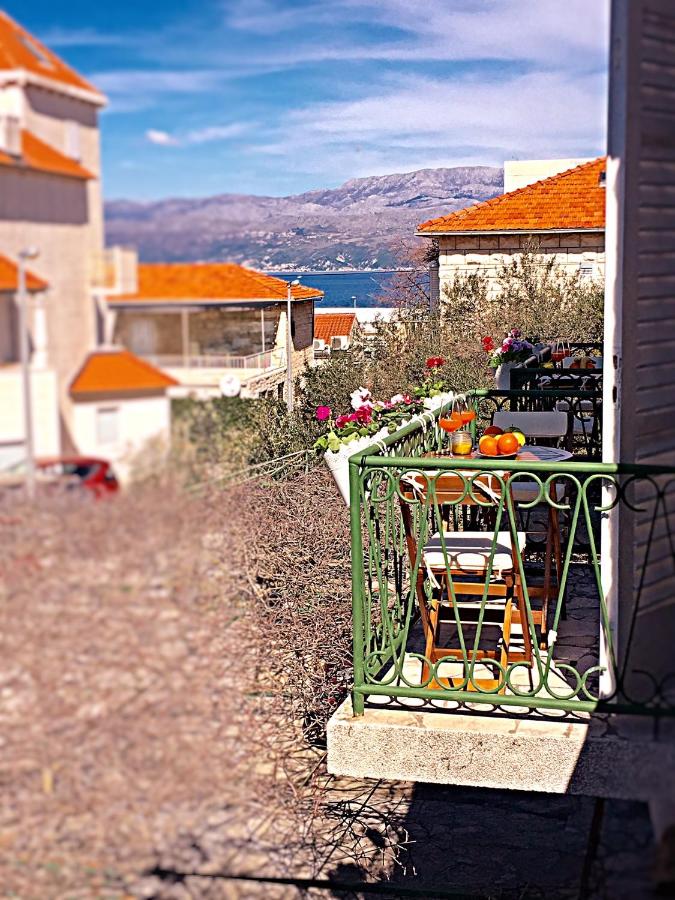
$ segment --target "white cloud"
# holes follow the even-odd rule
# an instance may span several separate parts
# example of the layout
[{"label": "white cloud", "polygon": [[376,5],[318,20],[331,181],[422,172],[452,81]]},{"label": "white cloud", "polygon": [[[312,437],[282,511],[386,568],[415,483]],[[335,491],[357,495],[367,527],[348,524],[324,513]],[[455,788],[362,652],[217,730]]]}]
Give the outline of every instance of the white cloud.
[{"label": "white cloud", "polygon": [[221,141],[240,136],[248,130],[251,126],[247,123],[231,123],[224,126],[212,126],[190,131],[184,137],[182,142],[188,144],[201,144],[214,141]]},{"label": "white cloud", "polygon": [[210,126],[189,131],[181,135],[170,134],[166,131],[155,129],[148,129],[145,133],[146,141],[161,146],[172,146],[177,147],[181,146],[198,145],[211,142],[224,141],[237,137],[243,134],[251,127],[251,123],[231,123],[223,126]]},{"label": "white cloud", "polygon": [[93,28],[83,28],[67,29],[58,27],[40,34],[41,39],[47,47],[63,47],[128,46],[130,35],[99,31]]},{"label": "white cloud", "polygon": [[[311,61],[332,60],[376,60],[406,62],[493,60],[535,63],[546,66],[569,65],[572,58],[580,68],[590,69],[605,66],[609,28],[609,0],[524,0],[443,0],[434,4],[428,13],[420,14],[419,4],[406,0],[311,0],[289,7],[278,0],[238,0],[226,4],[226,22],[229,27],[264,37],[294,32],[292,42],[280,42],[276,48],[265,48],[264,56],[256,57],[255,49],[247,46],[245,57],[249,65],[261,63],[291,66]],[[376,39],[365,26],[376,23],[383,28],[384,35]],[[359,37],[362,29],[366,37]]]},{"label": "white cloud", "polygon": [[180,143],[171,135],[165,131],[154,129],[149,129],[145,131],[145,136],[148,142],[160,146],[176,146]]},{"label": "white cloud", "polygon": [[505,159],[594,156],[605,152],[606,80],[604,73],[591,76],[559,72],[537,73],[490,79],[473,76],[444,80],[414,76],[400,77],[354,100],[307,105],[291,112],[269,142],[257,148],[259,152],[290,161],[301,160],[304,171],[328,174],[331,179],[413,170],[418,168],[476,164],[502,165]]}]

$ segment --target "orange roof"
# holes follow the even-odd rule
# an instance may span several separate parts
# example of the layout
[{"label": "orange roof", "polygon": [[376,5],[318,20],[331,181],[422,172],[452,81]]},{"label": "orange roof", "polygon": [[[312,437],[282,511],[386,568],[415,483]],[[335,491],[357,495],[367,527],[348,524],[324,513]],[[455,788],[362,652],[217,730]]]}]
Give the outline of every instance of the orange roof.
[{"label": "orange roof", "polygon": [[314,339],[322,339],[328,345],[334,336],[341,336],[350,337],[356,318],[355,313],[320,313],[315,316]]},{"label": "orange roof", "polygon": [[89,355],[70,385],[70,393],[75,396],[84,394],[101,393],[121,394],[139,391],[161,390],[177,384],[177,381],[154,366],[137,357],[122,347],[93,351]]},{"label": "orange roof", "polygon": [[[109,297],[109,304],[114,305],[120,302],[173,302],[190,300],[239,302],[250,300],[280,301],[286,299],[288,282],[232,263],[155,263],[138,265],[138,293]],[[323,298],[323,292],[317,289],[300,285],[292,287],[292,297],[296,300]]]},{"label": "orange roof", "polygon": [[431,234],[486,232],[531,232],[569,230],[604,229],[606,192],[599,179],[606,166],[606,158],[602,157],[553,176],[448,215],[427,221],[418,227],[418,234]]},{"label": "orange roof", "polygon": [[[15,292],[18,288],[18,268],[16,264],[4,256],[0,256],[0,291],[5,292]],[[28,270],[26,273],[26,286],[29,291],[35,292],[45,290],[49,284]]]},{"label": "orange roof", "polygon": [[23,130],[21,156],[15,156],[0,150],[0,165],[7,166],[23,170],[29,169],[51,174],[55,174],[82,179],[91,179],[95,176],[77,162],[44,142],[29,131]]},{"label": "orange roof", "polygon": [[102,103],[104,98],[96,88],[82,77],[62,60],[15,21],[5,11],[0,11],[0,70],[17,70],[73,88],[98,95]]}]

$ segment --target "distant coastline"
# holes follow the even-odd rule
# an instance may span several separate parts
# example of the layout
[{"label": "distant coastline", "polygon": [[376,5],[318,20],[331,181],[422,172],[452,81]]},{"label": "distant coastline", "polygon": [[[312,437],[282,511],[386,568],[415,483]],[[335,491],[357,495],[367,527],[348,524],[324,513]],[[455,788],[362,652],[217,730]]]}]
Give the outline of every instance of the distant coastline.
[{"label": "distant coastline", "polygon": [[328,271],[304,270],[296,268],[292,271],[266,269],[267,273],[288,281],[297,278],[302,278],[302,284],[320,289],[324,292],[324,297],[320,302],[321,309],[346,308],[381,308],[385,304],[391,307],[392,299],[390,291],[393,280],[398,273],[411,269],[368,269],[332,270]]},{"label": "distant coastline", "polygon": [[294,275],[298,274],[316,276],[350,275],[367,274],[371,274],[392,275],[401,272],[413,271],[412,267],[384,268],[352,268],[324,269],[320,270],[301,268],[296,267],[291,269],[277,267],[264,269],[266,274],[278,276],[281,275]]}]

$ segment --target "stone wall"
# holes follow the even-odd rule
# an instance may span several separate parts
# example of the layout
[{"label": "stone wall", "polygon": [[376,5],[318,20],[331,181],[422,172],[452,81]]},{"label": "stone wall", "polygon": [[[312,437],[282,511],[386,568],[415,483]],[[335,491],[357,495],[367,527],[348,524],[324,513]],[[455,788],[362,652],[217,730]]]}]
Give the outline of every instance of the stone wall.
[{"label": "stone wall", "polygon": [[568,272],[578,271],[581,266],[592,266],[592,277],[604,277],[605,257],[604,232],[581,232],[543,234],[512,234],[439,237],[439,279],[441,300],[444,294],[444,287],[451,283],[456,275],[465,275],[478,271],[486,272],[496,293],[498,273],[501,267],[535,244],[543,259],[548,260],[553,257],[558,265]]}]

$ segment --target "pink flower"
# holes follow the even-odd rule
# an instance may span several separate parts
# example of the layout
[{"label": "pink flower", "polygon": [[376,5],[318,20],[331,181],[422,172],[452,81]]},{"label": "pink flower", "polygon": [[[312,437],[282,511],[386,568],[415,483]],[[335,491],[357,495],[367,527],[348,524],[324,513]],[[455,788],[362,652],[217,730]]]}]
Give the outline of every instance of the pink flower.
[{"label": "pink flower", "polygon": [[336,426],[338,429],[343,428],[347,424],[348,424],[351,419],[351,415],[341,415],[336,418]]},{"label": "pink flower", "polygon": [[369,424],[372,419],[372,407],[369,405],[363,405],[353,414],[357,422],[364,424]]},{"label": "pink flower", "polygon": [[399,393],[392,396],[388,404],[389,408],[405,402],[404,395]]},{"label": "pink flower", "polygon": [[319,421],[325,421],[330,418],[331,414],[331,409],[326,406],[319,406],[316,410],[316,419]]}]

